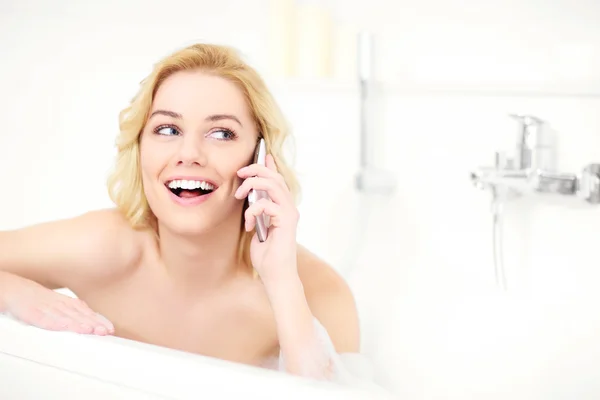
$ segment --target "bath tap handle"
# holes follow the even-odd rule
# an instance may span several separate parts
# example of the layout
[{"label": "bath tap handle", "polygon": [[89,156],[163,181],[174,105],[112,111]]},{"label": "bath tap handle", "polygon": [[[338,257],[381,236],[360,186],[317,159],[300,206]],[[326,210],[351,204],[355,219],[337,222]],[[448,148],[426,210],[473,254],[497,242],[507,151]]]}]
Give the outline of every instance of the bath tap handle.
[{"label": "bath tap handle", "polygon": [[517,155],[515,168],[523,170],[533,168],[540,168],[541,161],[537,154],[537,149],[543,145],[543,137],[542,128],[545,123],[542,119],[532,115],[520,114],[509,114],[510,117],[518,121],[520,125],[518,132],[517,144],[516,145]]},{"label": "bath tap handle", "polygon": [[500,152],[496,151],[495,153],[494,166],[497,170],[504,170],[513,169],[514,167],[514,159],[509,157],[508,156],[506,152]]},{"label": "bath tap handle", "polygon": [[588,164],[583,170],[578,180],[577,184],[578,194],[589,203],[596,204],[600,204],[600,164]]}]

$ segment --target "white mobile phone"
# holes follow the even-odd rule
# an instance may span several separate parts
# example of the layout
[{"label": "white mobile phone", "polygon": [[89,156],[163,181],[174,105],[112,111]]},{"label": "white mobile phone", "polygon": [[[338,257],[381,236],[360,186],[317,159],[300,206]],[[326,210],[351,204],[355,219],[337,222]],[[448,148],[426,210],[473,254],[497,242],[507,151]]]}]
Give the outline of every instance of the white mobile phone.
[{"label": "white mobile phone", "polygon": [[[267,239],[268,225],[268,218],[264,213],[256,217],[256,227],[255,227],[259,241],[263,242]],[[265,165],[266,155],[266,145],[264,139],[261,138],[255,149],[254,164]],[[251,205],[255,203],[262,198],[266,198],[269,199],[267,192],[263,190],[259,190],[251,189],[248,195],[248,203]]]}]

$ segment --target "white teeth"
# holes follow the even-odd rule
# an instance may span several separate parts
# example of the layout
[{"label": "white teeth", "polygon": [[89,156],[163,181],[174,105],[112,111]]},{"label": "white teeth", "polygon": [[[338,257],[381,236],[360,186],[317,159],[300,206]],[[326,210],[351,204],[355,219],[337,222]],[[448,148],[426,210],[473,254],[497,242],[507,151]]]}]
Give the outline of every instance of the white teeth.
[{"label": "white teeth", "polygon": [[199,188],[203,190],[214,190],[215,188],[213,185],[205,181],[185,180],[174,180],[168,183],[168,187],[172,189],[180,189],[193,190]]},{"label": "white teeth", "polygon": [[214,190],[214,186],[208,182],[202,181],[200,183],[200,188],[204,190]]}]

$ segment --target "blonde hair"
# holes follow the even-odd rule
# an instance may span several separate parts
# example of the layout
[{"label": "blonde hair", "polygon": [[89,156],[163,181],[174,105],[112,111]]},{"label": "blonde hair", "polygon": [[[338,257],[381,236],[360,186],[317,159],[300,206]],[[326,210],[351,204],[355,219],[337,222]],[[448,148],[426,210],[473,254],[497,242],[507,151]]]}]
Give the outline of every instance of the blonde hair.
[{"label": "blonde hair", "polygon": [[[155,64],[152,72],[141,82],[139,90],[128,106],[119,113],[120,132],[116,141],[117,152],[116,162],[107,182],[110,197],[134,229],[156,229],[156,218],[149,206],[143,190],[140,165],[139,139],[149,116],[154,97],[160,85],[171,75],[179,71],[198,70],[224,78],[237,85],[245,97],[257,128],[265,140],[268,152],[273,156],[279,172],[284,178],[288,187],[297,201],[299,193],[298,181],[283,154],[283,145],[289,134],[288,126],[278,106],[263,80],[255,70],[244,62],[235,50],[226,46],[203,44],[195,44],[174,52]],[[241,238],[238,249],[239,259],[251,266],[249,251],[250,242],[254,232],[245,232],[242,218],[241,229]]]}]

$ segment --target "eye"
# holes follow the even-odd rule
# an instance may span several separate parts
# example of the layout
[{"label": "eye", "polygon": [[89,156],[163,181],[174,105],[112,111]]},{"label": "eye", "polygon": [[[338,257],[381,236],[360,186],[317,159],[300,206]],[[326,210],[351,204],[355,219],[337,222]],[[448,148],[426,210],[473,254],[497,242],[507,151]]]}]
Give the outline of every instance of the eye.
[{"label": "eye", "polygon": [[180,133],[176,126],[170,125],[162,125],[160,126],[159,126],[154,129],[154,133],[161,135],[168,136],[179,135]]},{"label": "eye", "polygon": [[219,128],[215,130],[214,130],[208,135],[215,138],[218,140],[232,140],[236,138],[237,136],[234,131],[224,128]]}]

